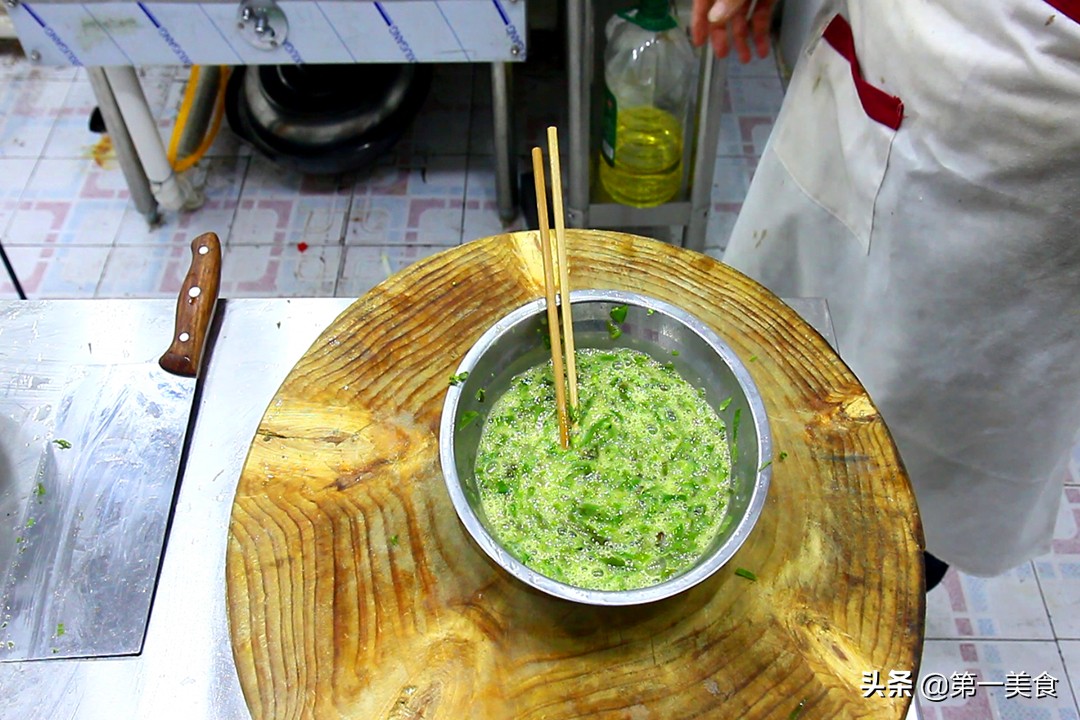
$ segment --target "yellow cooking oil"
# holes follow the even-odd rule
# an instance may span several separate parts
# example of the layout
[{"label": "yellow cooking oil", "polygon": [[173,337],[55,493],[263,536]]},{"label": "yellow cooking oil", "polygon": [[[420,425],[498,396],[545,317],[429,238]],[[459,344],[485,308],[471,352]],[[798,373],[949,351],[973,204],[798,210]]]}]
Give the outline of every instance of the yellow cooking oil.
[{"label": "yellow cooking oil", "polygon": [[683,140],[681,123],[670,113],[652,105],[617,109],[613,162],[609,163],[602,153],[599,165],[600,182],[613,200],[622,204],[638,207],[652,207],[668,201],[679,192],[682,179]]}]

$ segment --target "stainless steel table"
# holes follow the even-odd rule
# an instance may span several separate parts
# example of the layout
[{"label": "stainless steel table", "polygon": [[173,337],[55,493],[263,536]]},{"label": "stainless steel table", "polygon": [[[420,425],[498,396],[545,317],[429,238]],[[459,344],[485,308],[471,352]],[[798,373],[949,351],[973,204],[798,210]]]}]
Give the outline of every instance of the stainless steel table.
[{"label": "stainless steel table", "polygon": [[[250,717],[241,693],[232,657],[225,606],[225,553],[232,500],[249,445],[265,409],[281,382],[323,329],[352,302],[348,298],[315,299],[240,299],[220,301],[216,323],[216,338],[203,375],[189,451],[142,653],[138,656],[102,659],[0,663],[0,717],[24,720],[68,718],[122,720],[128,718],[229,720]],[[65,315],[74,323],[88,303],[140,304],[143,313],[159,313],[164,320],[173,317],[174,302],[160,300],[79,300],[50,302],[67,304]],[[787,302],[833,343],[832,325],[824,299],[801,299]],[[914,705],[909,720],[919,717]]]}]

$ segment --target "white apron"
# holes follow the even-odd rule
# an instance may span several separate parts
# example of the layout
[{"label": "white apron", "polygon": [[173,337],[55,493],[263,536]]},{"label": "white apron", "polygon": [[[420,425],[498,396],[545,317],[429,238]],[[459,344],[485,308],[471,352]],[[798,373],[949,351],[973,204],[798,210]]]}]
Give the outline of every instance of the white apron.
[{"label": "white apron", "polygon": [[[1080,0],[880,0],[850,3],[830,1],[796,69],[785,102],[723,259],[783,296],[826,296],[834,317],[840,353],[867,389],[892,432],[916,492],[929,551],[968,573],[996,574],[1049,549],[1066,460],[1080,428],[1080,21]],[[855,57],[863,87],[857,87],[849,56]]]}]

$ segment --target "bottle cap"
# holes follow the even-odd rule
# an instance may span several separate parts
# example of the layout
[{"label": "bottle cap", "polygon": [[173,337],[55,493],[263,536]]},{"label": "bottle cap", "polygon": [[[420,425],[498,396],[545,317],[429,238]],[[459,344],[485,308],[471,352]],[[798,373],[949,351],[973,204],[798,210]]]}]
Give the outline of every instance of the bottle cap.
[{"label": "bottle cap", "polygon": [[670,13],[669,0],[640,0],[638,7],[634,10],[620,12],[619,15],[642,28],[654,32],[660,32],[677,27],[677,23]]}]

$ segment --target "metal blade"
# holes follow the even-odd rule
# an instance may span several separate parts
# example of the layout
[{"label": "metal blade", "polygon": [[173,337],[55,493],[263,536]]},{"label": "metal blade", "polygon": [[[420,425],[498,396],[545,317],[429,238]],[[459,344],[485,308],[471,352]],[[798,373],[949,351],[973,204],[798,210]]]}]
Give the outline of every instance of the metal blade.
[{"label": "metal blade", "polygon": [[[147,306],[104,301],[16,305],[0,314],[0,661],[131,654],[141,650],[165,540],[200,366],[216,304],[220,282],[221,248],[216,234],[205,233],[191,241],[192,262],[182,284],[171,332]],[[172,337],[168,350],[154,363],[152,353]]]},{"label": "metal blade", "polygon": [[54,363],[37,369],[20,384],[33,386],[0,399],[1,447],[10,454],[0,480],[0,661],[139,653],[141,647],[160,560],[195,383],[166,374],[153,362],[124,366],[68,366]]}]

